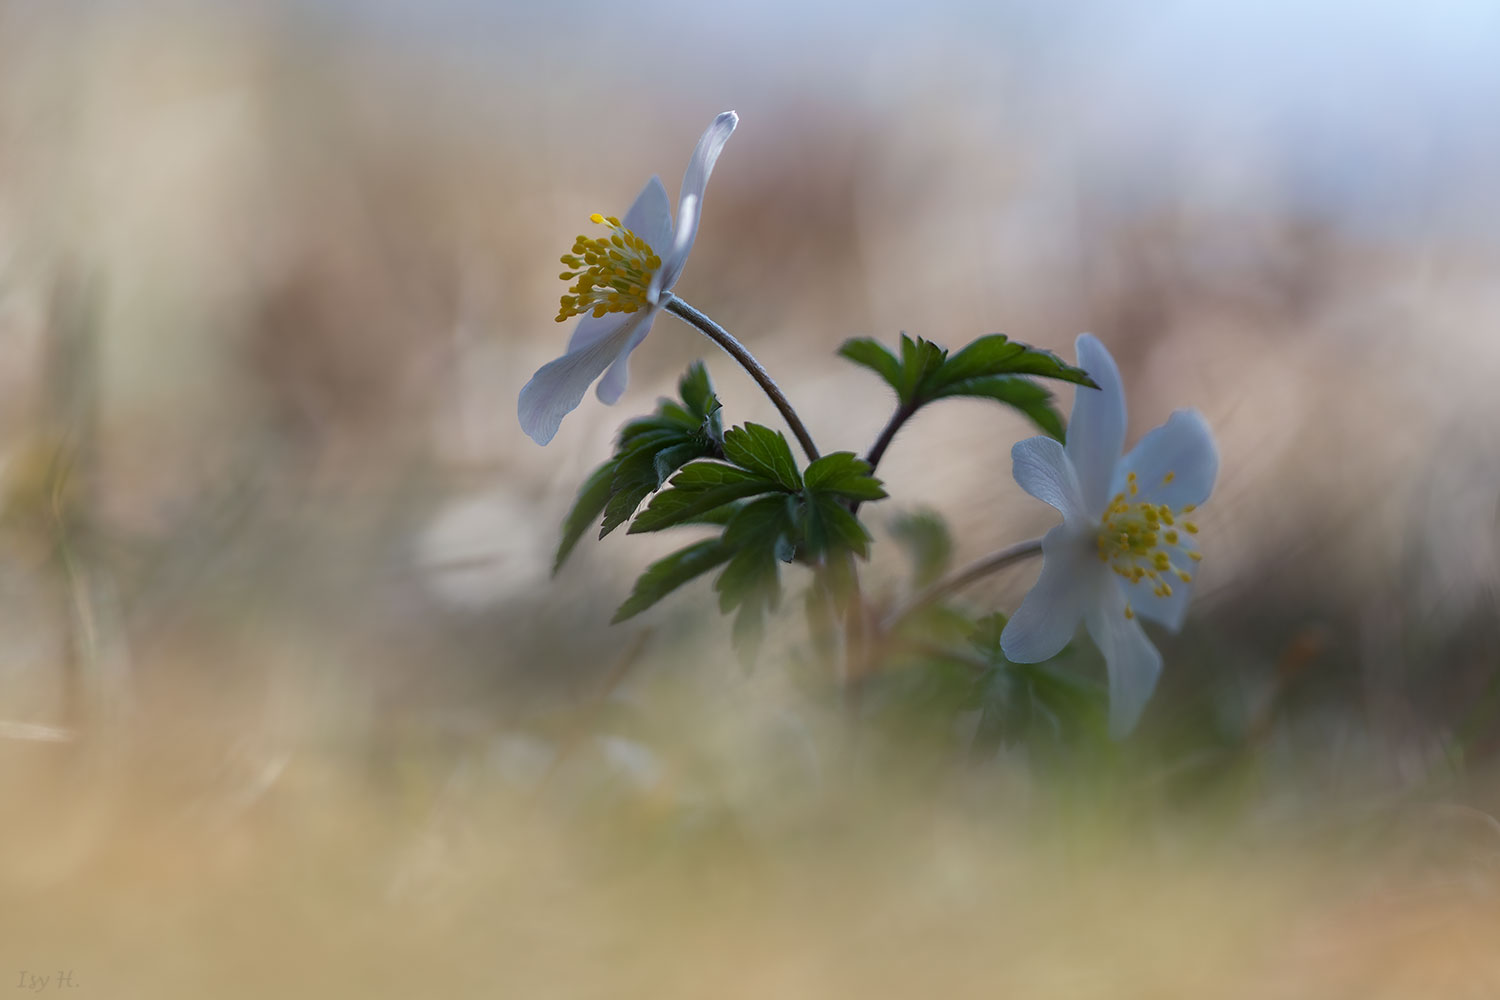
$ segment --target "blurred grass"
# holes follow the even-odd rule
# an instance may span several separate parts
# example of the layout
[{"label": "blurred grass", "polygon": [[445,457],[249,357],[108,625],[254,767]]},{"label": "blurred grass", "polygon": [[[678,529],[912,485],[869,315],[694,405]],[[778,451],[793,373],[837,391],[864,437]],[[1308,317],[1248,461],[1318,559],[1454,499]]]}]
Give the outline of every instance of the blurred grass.
[{"label": "blurred grass", "polygon": [[[590,995],[1488,996],[1500,993],[1500,826],[1496,507],[1494,247],[1438,225],[1373,230],[1304,200],[1268,150],[1209,149],[1173,169],[1212,180],[1232,159],[1256,196],[1218,201],[1189,184],[1149,199],[1059,151],[1080,92],[973,87],[975,68],[907,52],[905,90],[852,72],[847,93],[786,94],[775,64],[747,70],[742,52],[698,93],[599,63],[631,116],[601,115],[590,79],[533,73],[570,64],[567,46],[506,49],[483,74],[433,48],[356,31],[359,19],[302,6],[50,9],[0,2],[0,487],[0,788],[13,811],[0,830],[0,952],[13,972],[71,969],[80,986],[103,996]],[[754,675],[741,674],[699,594],[654,611],[647,645],[604,625],[655,543],[613,537],[546,579],[560,512],[615,430],[707,348],[663,319],[615,410],[587,400],[544,452],[514,426],[515,391],[560,345],[553,260],[590,211],[618,211],[652,171],[674,186],[695,135],[723,100],[746,120],[719,166],[682,293],[753,345],[828,447],[863,448],[884,421],[887,402],[864,374],[831,357],[842,338],[909,330],[952,345],[994,329],[1066,353],[1077,330],[1100,333],[1122,359],[1136,433],[1180,406],[1199,406],[1220,434],[1224,478],[1207,516],[1203,591],[1136,740],[1047,759],[963,754],[964,731],[932,716],[858,729],[796,679],[796,619]],[[915,420],[881,469],[894,495],[949,517],[966,558],[1034,532],[1046,519],[1009,486],[1007,451],[1024,423],[974,402]],[[775,418],[745,378],[710,355],[732,420]],[[1017,573],[971,595],[980,606],[1011,606],[1026,580]],[[1129,163],[1143,156],[1128,117],[1110,139]],[[894,587],[895,558],[879,555],[869,589]]]}]

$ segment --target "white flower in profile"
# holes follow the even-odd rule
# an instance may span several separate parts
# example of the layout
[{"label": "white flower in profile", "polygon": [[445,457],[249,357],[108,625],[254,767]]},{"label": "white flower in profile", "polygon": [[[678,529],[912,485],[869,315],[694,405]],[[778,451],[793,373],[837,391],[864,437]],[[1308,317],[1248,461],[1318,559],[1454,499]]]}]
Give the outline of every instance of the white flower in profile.
[{"label": "white flower in profile", "polygon": [[1199,528],[1188,516],[1211,495],[1219,458],[1207,422],[1194,410],[1178,410],[1122,457],[1127,412],[1118,369],[1104,345],[1087,333],[1076,340],[1077,362],[1101,388],[1077,390],[1065,447],[1049,437],[1034,437],[1017,443],[1012,450],[1014,477],[1024,490],[1060,510],[1064,520],[1043,538],[1044,563],[1039,579],[1005,627],[1000,641],[1004,653],[1012,662],[1040,662],[1057,654],[1071,639],[1081,618],[1106,661],[1109,676],[1111,736],[1118,739],[1132,731],[1153,691],[1161,669],[1161,657],[1136,617],[1152,620],[1175,632],[1184,618],[1199,554],[1193,544]]},{"label": "white flower in profile", "polygon": [[604,373],[596,391],[599,399],[609,405],[617,401],[627,385],[629,356],[650,331],[655,318],[681,274],[697,233],[703,195],[713,166],[739,119],[733,110],[718,114],[701,137],[684,173],[675,227],[664,188],[658,176],[649,179],[622,221],[614,216],[592,215],[590,221],[610,227],[610,234],[598,238],[578,237],[570,253],[560,259],[570,268],[560,276],[574,283],[562,297],[557,322],[581,315],[564,355],[539,369],[519,394],[518,415],[524,432],[542,446],[554,437],[564,416],[578,406],[591,383]]}]

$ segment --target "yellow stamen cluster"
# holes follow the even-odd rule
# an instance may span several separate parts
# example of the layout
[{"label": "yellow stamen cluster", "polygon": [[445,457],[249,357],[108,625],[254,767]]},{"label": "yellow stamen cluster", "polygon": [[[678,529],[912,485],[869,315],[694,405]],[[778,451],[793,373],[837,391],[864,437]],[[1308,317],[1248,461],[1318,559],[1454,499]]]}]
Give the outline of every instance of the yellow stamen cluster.
[{"label": "yellow stamen cluster", "polygon": [[647,293],[652,277],[661,266],[661,259],[647,242],[622,225],[618,218],[595,213],[590,218],[595,224],[608,225],[612,232],[607,236],[591,238],[579,234],[570,252],[559,259],[571,269],[558,275],[562,280],[575,282],[561,298],[557,322],[589,313],[598,318],[610,312],[634,312],[647,305]]},{"label": "yellow stamen cluster", "polygon": [[[1125,580],[1135,584],[1148,579],[1153,585],[1153,595],[1160,597],[1172,596],[1172,577],[1185,584],[1194,579],[1181,559],[1199,562],[1202,554],[1187,548],[1178,532],[1178,528],[1190,535],[1199,533],[1197,524],[1179,518],[1194,511],[1195,506],[1190,504],[1174,510],[1170,505],[1139,501],[1140,487],[1136,473],[1127,475],[1126,489],[1115,496],[1102,516],[1097,539],[1098,558]],[[1176,473],[1168,472],[1163,479],[1164,485],[1173,481]],[[1133,609],[1127,604],[1124,615],[1127,619],[1135,617]]]}]

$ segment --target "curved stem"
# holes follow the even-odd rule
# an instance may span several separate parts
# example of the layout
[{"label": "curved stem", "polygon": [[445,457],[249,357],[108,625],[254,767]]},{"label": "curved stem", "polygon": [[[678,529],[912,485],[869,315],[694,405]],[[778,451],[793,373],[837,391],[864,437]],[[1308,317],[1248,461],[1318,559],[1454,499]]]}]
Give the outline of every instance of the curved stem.
[{"label": "curved stem", "polygon": [[1020,542],[991,554],[934,583],[886,616],[882,623],[883,629],[889,629],[912,614],[981,579],[1041,552],[1043,541],[1039,538]]},{"label": "curved stem", "polygon": [[664,308],[696,328],[716,343],[748,372],[774,404],[792,431],[810,461],[818,460],[820,454],[810,435],[790,403],[767,371],[740,342],[706,315],[674,295],[668,294]]},{"label": "curved stem", "polygon": [[917,411],[918,407],[910,404],[902,404],[894,413],[871,448],[865,460],[870,465],[872,472],[879,463],[898,431],[911,416]]}]

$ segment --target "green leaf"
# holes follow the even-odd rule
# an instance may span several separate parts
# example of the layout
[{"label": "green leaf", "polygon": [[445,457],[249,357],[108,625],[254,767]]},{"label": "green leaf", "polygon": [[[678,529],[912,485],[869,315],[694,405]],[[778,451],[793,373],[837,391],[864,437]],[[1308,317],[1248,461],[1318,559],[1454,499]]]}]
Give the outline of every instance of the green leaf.
[{"label": "green leaf", "polygon": [[994,334],[979,338],[947,359],[935,380],[936,387],[973,378],[1001,375],[1030,375],[1058,379],[1097,389],[1097,385],[1084,370],[1067,364],[1051,352],[1011,340],[1003,334]]},{"label": "green leaf", "polygon": [[726,613],[739,609],[732,631],[733,641],[747,660],[753,660],[758,647],[766,614],[780,604],[779,562],[770,549],[758,545],[737,551],[715,582],[721,612]]},{"label": "green leaf", "polygon": [[696,461],[682,468],[671,481],[670,487],[657,493],[646,509],[636,516],[627,533],[655,531],[688,521],[734,500],[778,490],[778,484],[741,468],[713,461]]},{"label": "green leaf", "polygon": [[700,422],[720,407],[705,365],[700,361],[692,363],[679,381],[679,397],[690,411]]},{"label": "green leaf", "polygon": [[883,489],[880,481],[871,475],[871,468],[868,463],[851,452],[836,452],[821,457],[809,465],[804,476],[806,487],[809,491],[839,496],[859,501],[883,499],[888,495]]},{"label": "green leaf", "polygon": [[700,432],[721,448],[723,439],[722,406],[714,391],[706,368],[702,362],[694,362],[679,382],[679,395],[692,415],[698,418]]},{"label": "green leaf", "polygon": [[1017,376],[986,376],[962,380],[946,385],[935,394],[934,398],[965,397],[993,399],[1010,406],[1024,414],[1046,434],[1060,441],[1066,440],[1062,417],[1053,404],[1051,392],[1028,378]]},{"label": "green leaf", "polygon": [[894,538],[907,553],[913,565],[913,587],[918,588],[925,587],[940,578],[950,565],[953,551],[953,542],[945,522],[937,513],[928,509],[897,514],[890,524],[890,530]]},{"label": "green leaf", "polygon": [[901,375],[901,362],[888,349],[872,338],[855,338],[847,341],[840,347],[837,353],[843,357],[875,372],[888,384],[900,394]]},{"label": "green leaf", "polygon": [[755,423],[747,423],[740,427],[731,428],[724,436],[725,457],[735,464],[772,480],[788,491],[794,491],[803,487],[794,457],[784,436],[779,432]]},{"label": "green leaf", "polygon": [[573,506],[564,521],[561,541],[555,557],[552,573],[557,573],[586,530],[599,518],[610,498],[616,463],[612,458],[595,469],[581,488]]},{"label": "green leaf", "polygon": [[723,543],[736,550],[753,547],[777,549],[783,539],[791,539],[795,526],[793,513],[799,501],[794,497],[783,493],[753,500],[743,506],[728,520],[722,537]]},{"label": "green leaf", "polygon": [[932,381],[944,365],[947,354],[946,350],[932,342],[921,338],[914,340],[905,333],[901,334],[901,371],[898,393],[903,402],[925,399]]},{"label": "green leaf", "polygon": [[652,564],[636,581],[631,594],[615,613],[611,624],[623,621],[647,609],[677,588],[728,560],[733,551],[718,539],[710,539],[683,548]]},{"label": "green leaf", "polygon": [[639,506],[660,484],[655,462],[656,453],[649,446],[627,452],[616,459],[616,472],[611,486],[612,494],[606,506],[599,536],[601,539],[631,518]]},{"label": "green leaf", "polygon": [[829,494],[814,494],[809,499],[804,511],[804,534],[809,553],[814,556],[843,550],[852,552],[867,559],[870,535],[858,519],[840,500]]},{"label": "green leaf", "polygon": [[652,466],[656,480],[653,489],[658,488],[669,479],[674,472],[694,459],[708,457],[709,451],[704,442],[695,440],[663,448],[652,455]]}]

